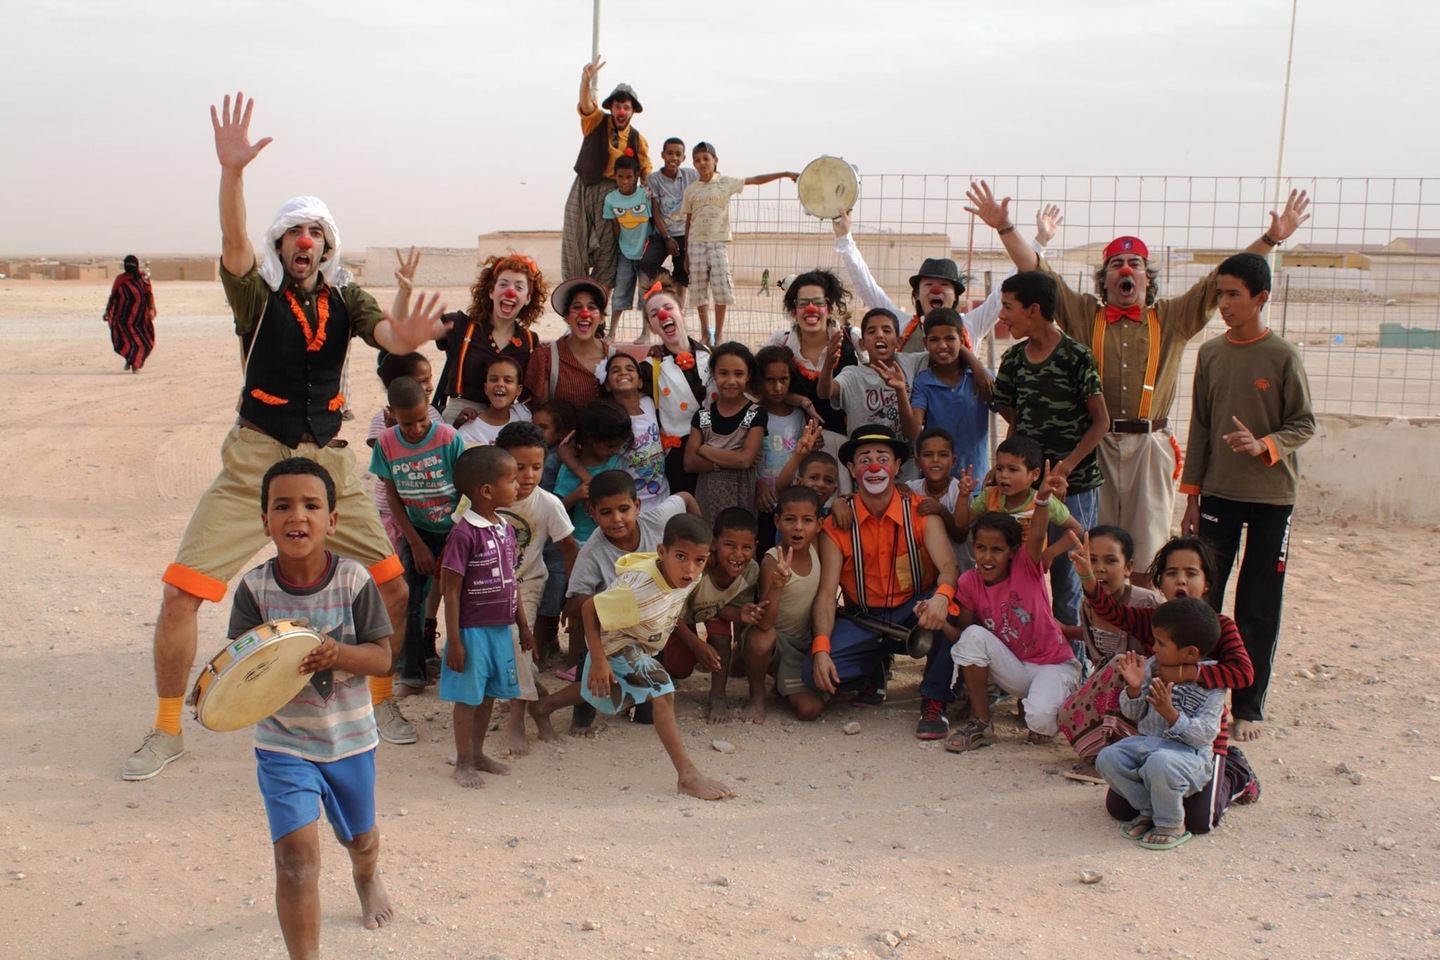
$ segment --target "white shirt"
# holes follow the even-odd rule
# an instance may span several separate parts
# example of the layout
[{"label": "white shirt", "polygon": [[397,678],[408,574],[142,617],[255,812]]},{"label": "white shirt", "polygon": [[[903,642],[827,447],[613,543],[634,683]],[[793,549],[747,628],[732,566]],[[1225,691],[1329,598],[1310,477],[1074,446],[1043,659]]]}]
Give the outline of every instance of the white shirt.
[{"label": "white shirt", "polygon": [[532,421],[532,414],[526,404],[517,401],[510,406],[510,418],[506,425],[496,426],[488,423],[478,416],[456,429],[456,434],[468,445],[479,444],[492,445],[500,432],[509,423]]}]

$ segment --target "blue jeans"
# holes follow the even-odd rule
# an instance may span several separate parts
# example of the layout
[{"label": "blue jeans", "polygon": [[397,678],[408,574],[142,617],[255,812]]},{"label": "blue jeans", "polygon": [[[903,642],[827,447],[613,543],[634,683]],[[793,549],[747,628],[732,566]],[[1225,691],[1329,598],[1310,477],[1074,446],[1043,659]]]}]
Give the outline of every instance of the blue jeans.
[{"label": "blue jeans", "polygon": [[1178,828],[1185,822],[1184,798],[1198,792],[1210,782],[1214,768],[1208,750],[1202,751],[1188,745],[1161,737],[1131,736],[1104,748],[1095,760],[1096,769],[1112,790],[1126,800],[1140,815],[1147,816],[1159,827]]},{"label": "blue jeans", "polygon": [[[872,683],[882,693],[885,687],[885,661],[888,648],[886,639],[838,615],[831,633],[831,658],[841,679],[835,691],[860,690]],[[929,653],[920,689],[922,697],[950,702],[954,700],[951,682],[953,673],[948,644],[939,633]],[[916,623],[914,606],[934,596],[934,588],[892,608],[870,608],[871,618],[911,627]],[[802,664],[802,680],[810,689],[815,689],[813,656],[807,654]]]},{"label": "blue jeans", "polygon": [[628,259],[622,255],[618,257],[615,289],[612,293],[610,306],[612,314],[637,306],[635,299],[638,278],[640,274],[640,261]]},{"label": "blue jeans", "polygon": [[[1057,557],[1052,561],[1050,576],[1053,599],[1052,610],[1057,620],[1064,625],[1075,626],[1080,625],[1080,608],[1083,595],[1078,577],[1068,556],[1068,552]],[[1096,525],[1098,489],[1069,493],[1064,501],[1071,515],[1085,532]],[[1051,524],[1049,528],[1049,542],[1053,545],[1067,534],[1062,527]]]},{"label": "blue jeans", "polygon": [[[399,556],[405,571],[404,578],[409,591],[401,660],[400,683],[415,688],[423,688],[426,680],[426,660],[437,656],[434,644],[428,641],[424,633],[424,613],[426,597],[432,578],[417,572],[408,541],[402,541]],[[448,534],[425,530],[417,527],[416,532],[435,557],[437,566],[443,553]]]}]

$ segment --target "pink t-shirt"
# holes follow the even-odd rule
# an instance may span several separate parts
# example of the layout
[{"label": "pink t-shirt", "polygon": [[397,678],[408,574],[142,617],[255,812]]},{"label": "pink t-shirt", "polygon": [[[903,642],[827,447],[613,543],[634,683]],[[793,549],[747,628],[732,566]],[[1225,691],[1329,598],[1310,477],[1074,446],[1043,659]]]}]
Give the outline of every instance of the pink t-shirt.
[{"label": "pink t-shirt", "polygon": [[985,584],[977,568],[965,572],[957,581],[956,602],[974,612],[978,623],[991,631],[1023,662],[1042,665],[1065,663],[1074,656],[1053,615],[1044,573],[1023,547],[1014,554],[1006,580],[992,586]]}]

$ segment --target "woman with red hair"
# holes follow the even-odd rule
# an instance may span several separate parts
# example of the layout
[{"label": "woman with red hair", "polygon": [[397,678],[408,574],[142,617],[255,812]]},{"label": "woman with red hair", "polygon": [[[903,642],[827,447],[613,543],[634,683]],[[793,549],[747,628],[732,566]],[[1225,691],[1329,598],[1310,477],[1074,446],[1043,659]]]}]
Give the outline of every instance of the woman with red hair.
[{"label": "woman with red hair", "polygon": [[447,355],[441,379],[443,402],[437,403],[446,421],[453,424],[471,419],[480,408],[489,404],[484,395],[485,372],[492,360],[502,356],[512,358],[522,371],[527,369],[530,356],[539,339],[529,328],[543,310],[547,287],[538,266],[532,258],[514,253],[487,258],[472,289],[472,301],[468,311],[444,315],[451,328],[447,337],[436,342]]}]

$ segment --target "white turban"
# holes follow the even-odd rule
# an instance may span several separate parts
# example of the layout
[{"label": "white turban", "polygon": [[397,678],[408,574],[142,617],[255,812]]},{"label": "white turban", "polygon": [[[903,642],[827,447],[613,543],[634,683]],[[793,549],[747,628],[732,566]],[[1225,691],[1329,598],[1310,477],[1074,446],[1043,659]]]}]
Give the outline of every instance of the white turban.
[{"label": "white turban", "polygon": [[286,275],[275,245],[291,227],[317,222],[322,226],[327,248],[320,262],[320,272],[326,281],[337,286],[342,286],[351,281],[350,274],[340,266],[340,240],[337,227],[326,205],[317,197],[303,196],[292,198],[282,206],[265,236],[259,272],[272,291],[279,291]]}]

